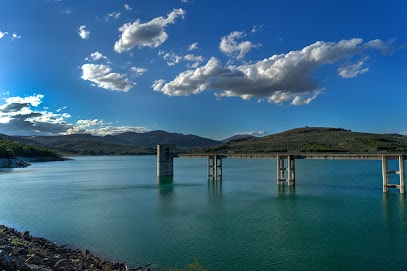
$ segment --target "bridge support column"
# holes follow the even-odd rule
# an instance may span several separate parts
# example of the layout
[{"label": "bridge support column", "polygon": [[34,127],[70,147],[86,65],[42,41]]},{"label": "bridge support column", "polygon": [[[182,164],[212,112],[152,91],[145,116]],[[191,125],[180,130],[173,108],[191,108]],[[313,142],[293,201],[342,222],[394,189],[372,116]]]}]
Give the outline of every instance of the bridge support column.
[{"label": "bridge support column", "polygon": [[[405,194],[405,172],[404,155],[392,156],[390,156],[382,155],[382,168],[383,188],[383,192],[388,192],[389,187],[390,188],[395,188],[399,189],[401,194]],[[399,175],[399,184],[389,184],[389,174],[395,174]],[[398,160],[398,165],[399,169],[397,170],[389,170],[388,168],[388,164],[390,160]]]},{"label": "bridge support column", "polygon": [[[295,185],[295,160],[293,156],[291,155],[282,155],[277,157],[277,184],[284,184],[286,181],[288,185]],[[285,164],[285,160],[287,160],[287,167]],[[286,176],[286,171],[287,173],[287,179]]]},{"label": "bridge support column", "polygon": [[175,155],[175,145],[157,145],[157,176],[158,178],[163,177],[173,177],[173,159]]},{"label": "bridge support column", "polygon": [[222,156],[218,155],[212,155],[208,156],[208,180],[218,180],[216,179],[222,180]]}]

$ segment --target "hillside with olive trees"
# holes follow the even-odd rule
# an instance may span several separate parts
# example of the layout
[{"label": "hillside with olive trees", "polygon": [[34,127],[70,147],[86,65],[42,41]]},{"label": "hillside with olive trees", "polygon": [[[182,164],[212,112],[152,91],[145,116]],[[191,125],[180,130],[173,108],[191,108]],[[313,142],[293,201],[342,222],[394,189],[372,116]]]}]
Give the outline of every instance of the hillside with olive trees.
[{"label": "hillside with olive trees", "polygon": [[356,132],[340,128],[303,127],[305,128],[298,128],[275,134],[259,138],[254,138],[235,142],[233,141],[225,143],[215,147],[197,148],[194,152],[213,153],[308,153],[402,153],[407,152],[407,137],[396,134],[379,134]]}]

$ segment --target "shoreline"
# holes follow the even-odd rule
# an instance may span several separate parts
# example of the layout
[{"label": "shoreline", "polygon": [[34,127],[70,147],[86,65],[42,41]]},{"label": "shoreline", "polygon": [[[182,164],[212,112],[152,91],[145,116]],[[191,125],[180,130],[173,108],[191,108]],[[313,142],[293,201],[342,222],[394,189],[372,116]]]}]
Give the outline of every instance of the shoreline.
[{"label": "shoreline", "polygon": [[124,263],[106,260],[94,255],[88,250],[82,251],[78,249],[70,248],[65,245],[60,246],[44,238],[31,236],[28,231],[20,232],[12,228],[0,224],[0,270],[9,271],[16,270],[27,271],[42,270],[46,271],[51,270],[87,270],[91,271],[102,270],[133,271],[151,271],[149,265],[135,268],[130,268]]}]

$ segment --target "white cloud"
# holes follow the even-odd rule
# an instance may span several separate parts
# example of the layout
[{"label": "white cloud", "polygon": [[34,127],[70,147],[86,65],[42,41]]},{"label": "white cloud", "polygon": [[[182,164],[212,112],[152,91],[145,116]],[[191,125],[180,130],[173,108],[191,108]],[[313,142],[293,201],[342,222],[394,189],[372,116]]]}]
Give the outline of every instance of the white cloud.
[{"label": "white cloud", "polygon": [[23,37],[21,36],[16,33],[9,34],[9,32],[4,32],[0,31],[0,39],[7,37],[5,36],[11,36],[9,37],[13,40],[16,39],[20,39]]},{"label": "white cloud", "polygon": [[174,53],[167,53],[163,51],[159,51],[158,55],[163,57],[163,58],[167,63],[168,66],[173,66],[177,64],[182,60],[182,56],[177,55]]},{"label": "white cloud", "polygon": [[120,17],[121,13],[119,12],[114,12],[107,14],[105,17],[105,21],[110,21],[110,19],[118,20]]},{"label": "white cloud", "polygon": [[72,127],[62,134],[68,135],[71,134],[90,134],[100,136],[113,135],[122,133],[127,132],[135,132],[142,133],[150,131],[144,127],[124,126],[114,126],[109,123],[105,123],[103,120],[97,119],[90,120],[82,119],[76,122]]},{"label": "white cloud", "polygon": [[260,45],[255,45],[249,41],[245,41],[239,42],[238,41],[246,36],[247,35],[243,32],[234,31],[227,36],[222,37],[219,47],[221,51],[227,55],[227,56],[238,59],[242,59],[252,48],[256,48]]},{"label": "white cloud", "polygon": [[127,4],[125,4],[124,7],[127,11],[131,11],[133,9]]},{"label": "white cloud", "polygon": [[36,94],[28,97],[9,97],[4,99],[4,104],[0,106],[0,129],[4,131],[8,131],[9,134],[19,135],[23,135],[36,133],[45,134],[57,134],[64,131],[69,128],[69,124],[65,121],[71,117],[71,115],[67,113],[55,113],[47,111],[45,108],[40,109],[38,108],[42,102],[44,95],[40,94]]},{"label": "white cloud", "polygon": [[68,113],[63,113],[67,108],[63,107],[56,110],[56,113],[52,112],[46,107],[40,108],[45,96],[41,94],[35,94],[30,96],[24,97],[16,96],[3,99],[4,103],[0,105],[0,130],[4,133],[11,135],[65,135],[70,134],[83,133],[103,136],[127,132],[145,132],[149,131],[147,128],[134,126],[116,126],[99,119],[80,119],[75,124],[68,121],[72,116]]},{"label": "white cloud", "polygon": [[218,59],[212,57],[205,66],[199,67],[194,70],[188,70],[180,74],[171,82],[167,83],[163,80],[158,80],[154,82],[152,86],[154,90],[162,92],[167,95],[172,96],[186,96],[190,94],[198,94],[206,90],[211,84],[212,79],[216,77],[224,72],[222,65]]},{"label": "white cloud", "polygon": [[[365,54],[372,50],[387,51],[391,46],[392,41],[381,41],[377,40],[364,43],[362,39],[350,39],[337,42],[328,42],[318,41],[300,50],[289,52],[285,54],[274,55],[266,59],[254,63],[237,66],[231,65],[224,67],[218,59],[213,57],[203,66],[188,70],[181,73],[168,83],[164,79],[154,81],[152,88],[169,96],[183,96],[201,93],[205,91],[214,90],[217,97],[238,97],[245,99],[257,98],[261,101],[265,100],[271,103],[289,103],[293,105],[308,104],[319,96],[322,90],[317,81],[311,77],[312,72],[323,65],[331,64]],[[355,71],[361,71],[357,67]]]},{"label": "white cloud", "polygon": [[12,34],[12,38],[13,40],[16,39],[20,39],[21,37],[21,36],[15,33]]},{"label": "white cloud", "polygon": [[253,33],[259,32],[262,28],[263,26],[262,25],[258,26],[254,25],[251,31]]},{"label": "white cloud", "polygon": [[174,53],[167,53],[163,51],[159,51],[158,55],[163,57],[163,58],[167,63],[168,66],[173,66],[180,63],[182,61],[192,62],[194,63],[190,66],[194,68],[195,68],[199,66],[199,64],[205,59],[201,56],[197,56],[193,54],[188,54],[184,56],[178,55]]},{"label": "white cloud", "polygon": [[174,9],[166,18],[162,17],[157,17],[146,23],[142,23],[138,20],[132,23],[127,23],[120,27],[118,31],[122,32],[121,36],[119,40],[115,42],[114,49],[116,52],[121,53],[132,49],[137,46],[140,47],[157,47],[167,40],[168,35],[165,31],[166,26],[169,24],[174,24],[176,18],[185,16],[185,11],[182,9]]},{"label": "white cloud", "polygon": [[190,51],[198,49],[198,42],[196,42],[191,44],[190,44],[188,48],[189,52]]},{"label": "white cloud", "polygon": [[0,31],[0,39],[2,39],[6,34],[7,36],[8,32],[4,32]]},{"label": "white cloud", "polygon": [[122,74],[118,73],[114,73],[110,67],[106,65],[88,64],[84,64],[82,67],[82,74],[81,79],[90,81],[99,87],[109,90],[121,91],[126,92],[130,90],[135,84],[131,82]]},{"label": "white cloud", "polygon": [[251,136],[260,137],[267,135],[269,133],[266,131],[253,131],[249,132],[241,132],[233,134],[235,135],[247,135]]},{"label": "white cloud", "polygon": [[78,30],[78,32],[79,36],[83,39],[88,39],[90,35],[90,33],[87,29],[86,31],[86,25],[81,25]]},{"label": "white cloud", "polygon": [[108,60],[108,58],[98,51],[96,51],[90,55],[90,57],[85,58],[85,60],[90,61],[104,60]]},{"label": "white cloud", "polygon": [[358,62],[357,63],[344,65],[339,68],[338,69],[338,73],[341,77],[346,78],[351,78],[355,77],[360,74],[363,74],[369,71],[370,70],[366,67],[365,66],[365,61],[369,58],[365,57]]},{"label": "white cloud", "polygon": [[129,69],[134,72],[136,76],[140,76],[144,74],[146,71],[147,73],[147,69],[138,67],[132,67]]},{"label": "white cloud", "polygon": [[197,68],[204,60],[204,57],[200,56],[198,56],[191,54],[187,54],[189,55],[185,55],[183,59],[186,61],[192,62],[194,63],[190,66],[193,68]]}]

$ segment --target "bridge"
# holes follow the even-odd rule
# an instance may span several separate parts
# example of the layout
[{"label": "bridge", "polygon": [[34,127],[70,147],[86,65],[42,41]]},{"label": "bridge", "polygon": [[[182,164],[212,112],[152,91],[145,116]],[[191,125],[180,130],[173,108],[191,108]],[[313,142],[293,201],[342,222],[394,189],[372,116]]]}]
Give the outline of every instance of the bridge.
[{"label": "bridge", "polygon": [[[208,180],[222,180],[223,170],[222,159],[226,158],[245,159],[276,159],[277,163],[277,184],[282,185],[286,184],[291,186],[295,185],[295,159],[302,159],[335,160],[382,160],[382,166],[383,192],[388,192],[389,188],[398,188],[401,194],[405,194],[405,161],[407,158],[407,154],[403,153],[398,154],[392,153],[302,153],[298,154],[292,153],[272,153],[268,154],[258,153],[249,154],[227,153],[215,153],[217,154],[205,153],[175,154],[176,149],[175,145],[157,145],[157,177],[173,177],[173,160],[175,157],[182,158],[200,158],[207,159]],[[394,174],[399,175],[399,184],[389,184],[389,174]],[[389,160],[394,160],[398,161],[398,170],[389,170]]]}]

